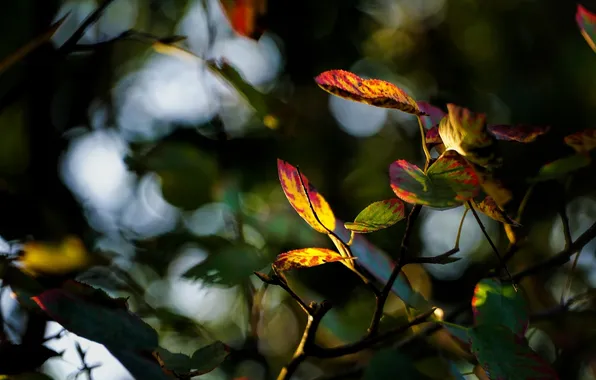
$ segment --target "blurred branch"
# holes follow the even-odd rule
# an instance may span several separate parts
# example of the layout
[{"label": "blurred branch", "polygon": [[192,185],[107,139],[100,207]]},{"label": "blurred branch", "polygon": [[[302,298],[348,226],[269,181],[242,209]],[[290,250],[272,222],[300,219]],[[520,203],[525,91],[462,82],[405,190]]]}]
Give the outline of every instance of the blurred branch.
[{"label": "blurred branch", "polygon": [[61,53],[68,53],[72,51],[75,47],[77,43],[83,36],[89,27],[99,20],[99,19],[107,8],[115,0],[104,0],[83,22],[72,35],[68,39],[58,50]]}]

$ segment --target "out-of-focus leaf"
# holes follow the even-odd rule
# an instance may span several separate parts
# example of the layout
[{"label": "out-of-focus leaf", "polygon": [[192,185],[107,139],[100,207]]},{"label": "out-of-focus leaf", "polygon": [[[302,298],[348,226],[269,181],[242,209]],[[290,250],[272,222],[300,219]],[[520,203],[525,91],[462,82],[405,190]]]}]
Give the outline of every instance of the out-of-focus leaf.
[{"label": "out-of-focus leaf", "polygon": [[21,373],[8,376],[4,375],[0,375],[0,380],[53,380],[51,377],[43,373],[39,372],[25,372]]},{"label": "out-of-focus leaf", "polygon": [[277,269],[281,271],[285,271],[293,269],[312,267],[324,264],[349,259],[330,249],[320,248],[304,248],[286,252],[278,255],[274,263]]},{"label": "out-of-focus leaf", "polygon": [[161,347],[158,347],[153,354],[162,367],[170,371],[179,372],[190,372],[192,365],[191,358],[187,355],[180,353],[173,353]]},{"label": "out-of-focus leaf", "polygon": [[54,34],[68,16],[67,14],[55,23],[45,32],[35,38],[23,46],[7,57],[3,58],[0,62],[0,75],[9,68],[20,61],[24,58],[29,54],[51,39]]},{"label": "out-of-focus leaf", "polygon": [[418,101],[417,103],[419,108],[421,112],[425,113],[427,115],[421,116],[421,120],[425,128],[430,130],[434,127],[438,127],[441,120],[445,117],[446,113],[441,109],[426,102]]},{"label": "out-of-focus leaf", "polygon": [[89,302],[63,289],[50,289],[32,298],[50,318],[61,324],[68,330],[78,335],[107,346],[117,347],[123,350],[152,350],[157,347],[158,340],[156,331],[141,319],[126,310],[111,308]]},{"label": "out-of-focus leaf", "polygon": [[596,129],[588,129],[566,136],[564,139],[565,143],[570,146],[574,149],[579,153],[585,153],[590,151],[596,147]]},{"label": "out-of-focus leaf", "polygon": [[316,83],[324,90],[329,93],[346,99],[379,107],[396,109],[416,115],[424,115],[424,113],[420,110],[416,101],[405,92],[390,82],[376,79],[364,79],[351,72],[340,70],[331,70],[319,74],[315,79]]},{"label": "out-of-focus leaf", "polygon": [[209,156],[205,154],[191,144],[176,142],[164,142],[157,146],[137,161],[140,165],[141,169],[156,172],[160,178],[164,198],[172,205],[192,211],[210,199],[213,185],[217,171],[215,161]]},{"label": "out-of-focus leaf", "polygon": [[482,167],[493,167],[498,165],[498,158],[494,150],[495,144],[495,138],[488,131],[486,125],[486,115],[474,113],[468,109],[452,104],[447,104],[448,115],[442,119],[439,125],[439,134],[447,150],[452,149],[456,151],[461,155],[471,162]]},{"label": "out-of-focus leaf", "polygon": [[16,375],[25,372],[34,371],[49,359],[53,357],[58,357],[60,354],[40,344],[39,345],[23,344],[14,344],[8,341],[3,341],[0,345],[0,374],[9,375]]},{"label": "out-of-focus leaf", "polygon": [[491,196],[487,195],[480,201],[474,201],[474,205],[476,209],[493,219],[500,222],[505,224],[509,224],[518,226],[519,224],[503,211],[497,204]]},{"label": "out-of-focus leaf", "polygon": [[430,380],[430,378],[421,373],[414,365],[412,359],[400,352],[395,350],[383,350],[376,353],[367,365],[362,378],[364,380],[390,380],[401,379],[424,380]]},{"label": "out-of-focus leaf", "polygon": [[41,242],[28,242],[23,245],[23,254],[19,259],[22,265],[23,270],[31,275],[38,275],[42,274],[51,275],[61,275],[78,271],[82,271],[97,262],[90,254],[85,247],[82,241],[77,236],[67,236],[63,241],[58,244]]},{"label": "out-of-focus leaf", "polygon": [[359,213],[353,222],[344,223],[344,226],[349,230],[359,233],[367,233],[376,231],[390,227],[405,218],[405,207],[402,201],[396,198],[375,202],[368,206],[362,211]]},{"label": "out-of-focus leaf", "polygon": [[112,309],[117,309],[128,310],[128,305],[127,300],[123,298],[112,298],[104,291],[84,283],[73,280],[67,280],[62,285],[62,289],[72,294],[77,296],[86,301]]},{"label": "out-of-focus leaf", "polygon": [[550,126],[519,125],[493,125],[488,127],[489,132],[501,140],[522,142],[523,143],[527,143],[535,141],[540,136],[546,133],[550,130]]},{"label": "out-of-focus leaf", "polygon": [[[277,163],[279,179],[283,190],[289,202],[299,215],[315,230],[322,233],[327,233],[335,229],[336,221],[334,214],[328,203],[309,181],[304,174],[298,172],[297,168],[286,162],[278,159]],[[307,189],[308,195],[307,194],[304,189]],[[313,212],[313,208],[316,215]]]},{"label": "out-of-focus leaf", "polygon": [[222,0],[223,7],[228,18],[231,26],[238,34],[258,40],[265,30],[263,26],[260,22],[267,10],[267,0]]},{"label": "out-of-focus leaf", "polygon": [[432,127],[426,131],[425,140],[426,144],[430,146],[433,146],[438,144],[442,144],[442,141],[439,132],[438,126],[434,126]]},{"label": "out-of-focus leaf", "polygon": [[529,315],[526,302],[522,295],[511,285],[505,285],[495,279],[485,279],[476,284],[472,301],[475,323],[477,325],[493,324],[506,326],[517,335],[523,337],[528,326],[529,320]]},{"label": "out-of-focus leaf", "polygon": [[261,269],[267,265],[269,261],[257,248],[245,243],[238,243],[227,247],[219,251],[211,253],[206,260],[191,268],[183,274],[183,277],[189,278],[200,279],[206,282],[219,285],[233,286],[243,282],[256,271]]},{"label": "out-of-focus leaf", "polygon": [[523,339],[518,337],[506,327],[499,325],[479,325],[469,329],[468,334],[470,338],[471,350],[491,380],[525,380],[529,379],[552,380],[558,379],[556,372],[551,368],[548,362],[532,350]]},{"label": "out-of-focus leaf", "polygon": [[200,348],[193,353],[191,357],[191,367],[194,373],[196,371],[197,375],[201,375],[210,372],[219,366],[227,357],[230,353],[230,348],[222,342],[218,341]]},{"label": "out-of-focus leaf", "polygon": [[117,346],[115,347],[106,347],[113,356],[132,374],[134,379],[169,380],[176,378],[168,375],[166,371],[162,370],[157,360],[149,353],[145,355],[135,352],[123,349]]},{"label": "out-of-focus leaf", "polygon": [[453,151],[447,151],[430,167],[426,174],[418,167],[403,160],[394,161],[389,167],[391,186],[397,196],[408,203],[424,205],[437,208],[443,208],[457,206],[475,196],[480,188],[479,180],[473,168],[457,153]]},{"label": "out-of-focus leaf", "polygon": [[537,174],[534,178],[529,179],[529,182],[538,182],[556,179],[564,177],[591,164],[591,160],[590,156],[583,154],[577,154],[571,156],[565,157],[554,161],[542,166]]},{"label": "out-of-focus leaf", "polygon": [[434,357],[429,357],[416,361],[414,364],[418,371],[432,379],[457,380],[464,380],[457,368],[453,363],[440,356],[432,356]]},{"label": "out-of-focus leaf", "polygon": [[582,36],[584,37],[586,41],[593,50],[596,51],[596,45],[594,41],[596,37],[596,15],[590,12],[581,5],[579,3],[577,7],[576,17],[576,21],[581,31]]}]

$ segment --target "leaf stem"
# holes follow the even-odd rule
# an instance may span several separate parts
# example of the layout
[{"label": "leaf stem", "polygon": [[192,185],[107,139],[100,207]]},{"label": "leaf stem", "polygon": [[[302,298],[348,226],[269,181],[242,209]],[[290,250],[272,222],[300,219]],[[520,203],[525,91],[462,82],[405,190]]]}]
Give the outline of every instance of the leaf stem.
[{"label": "leaf stem", "polygon": [[428,168],[428,166],[431,160],[431,156],[426,141],[426,130],[423,125],[420,116],[417,116],[418,123],[421,136],[422,147],[425,155],[426,160],[425,171],[425,173]]}]

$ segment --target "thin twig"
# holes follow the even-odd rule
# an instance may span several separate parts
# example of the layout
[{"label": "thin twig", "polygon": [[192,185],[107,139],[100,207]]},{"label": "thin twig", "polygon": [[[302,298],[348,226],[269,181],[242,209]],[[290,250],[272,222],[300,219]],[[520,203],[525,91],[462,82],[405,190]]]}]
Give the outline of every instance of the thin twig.
[{"label": "thin twig", "polygon": [[423,125],[420,116],[417,117],[421,136],[422,147],[425,155],[426,161],[425,172],[427,168],[428,170],[428,166],[431,160],[431,157],[430,152],[426,143],[426,130]]},{"label": "thin twig", "polygon": [[453,248],[449,250],[442,254],[436,256],[430,257],[421,257],[413,258],[409,259],[409,263],[425,264],[445,264],[453,262],[446,259],[458,253],[461,234],[466,215],[469,210],[466,208],[463,214],[459,225],[455,243]]},{"label": "thin twig", "polygon": [[568,249],[572,243],[572,239],[570,227],[569,220],[566,210],[565,204],[561,205],[561,206],[559,210],[559,214],[561,218],[562,226],[564,235],[565,243],[565,249]]},{"label": "thin twig", "polygon": [[83,36],[89,27],[99,20],[99,19],[107,8],[115,0],[104,0],[83,22],[77,29],[58,50],[59,53],[69,53],[75,48],[77,43]]}]

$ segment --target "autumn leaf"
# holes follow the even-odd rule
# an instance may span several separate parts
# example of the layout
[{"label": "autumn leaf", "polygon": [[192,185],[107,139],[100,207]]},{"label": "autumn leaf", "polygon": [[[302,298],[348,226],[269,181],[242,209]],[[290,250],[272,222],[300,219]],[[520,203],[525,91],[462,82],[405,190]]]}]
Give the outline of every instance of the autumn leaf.
[{"label": "autumn leaf", "polygon": [[481,201],[474,201],[474,205],[477,210],[483,213],[493,219],[497,221],[505,224],[509,224],[519,226],[519,224],[514,220],[504,211],[500,207],[490,195],[486,195]]},{"label": "autumn leaf", "polygon": [[477,284],[474,290],[474,294],[472,300],[472,306],[476,325],[484,325],[488,324],[499,325],[503,325],[520,337],[524,337],[529,321],[529,315],[526,302],[522,295],[511,285],[505,285],[495,279],[484,279]]},{"label": "autumn leaf", "polygon": [[591,164],[591,157],[585,154],[576,154],[571,156],[565,157],[543,165],[535,177],[528,180],[528,182],[539,182],[557,179],[564,177]]},{"label": "autumn leaf", "polygon": [[476,114],[465,108],[452,104],[447,104],[448,112],[447,116],[442,119],[439,125],[439,134],[447,150],[454,150],[471,162],[482,167],[493,167],[498,165],[498,158],[494,150],[495,144],[495,138],[488,131],[486,125],[486,116],[483,114]]},{"label": "autumn leaf", "polygon": [[478,177],[472,167],[457,153],[453,151],[446,151],[437,161],[431,165],[426,174],[418,167],[403,160],[396,161],[390,165],[390,181],[393,191],[400,199],[412,204],[419,204],[437,208],[444,208],[457,206],[476,196],[480,188]]},{"label": "autumn leaf", "polygon": [[367,233],[376,231],[390,227],[405,218],[404,203],[400,200],[395,198],[382,201],[375,202],[368,206],[356,216],[354,222],[350,222],[343,224],[347,229],[359,233]]},{"label": "autumn leaf", "polygon": [[550,126],[519,125],[493,125],[488,127],[489,132],[493,134],[497,139],[509,141],[515,141],[525,143],[533,142],[540,136],[546,133],[550,130]]},{"label": "autumn leaf", "polygon": [[525,380],[529,379],[542,380],[558,380],[558,375],[551,367],[548,362],[531,349],[523,339],[521,339],[505,326],[488,324],[472,327],[468,329],[472,352],[491,380]]},{"label": "autumn leaf", "polygon": [[96,258],[92,256],[86,249],[82,241],[77,236],[66,236],[62,242],[58,243],[50,243],[33,241],[25,243],[23,247],[23,253],[19,260],[21,262],[23,271],[33,276],[40,275],[61,275],[86,269],[95,263]]},{"label": "autumn leaf", "polygon": [[577,5],[576,21],[580,29],[582,35],[591,48],[596,52],[596,45],[594,41],[596,34],[596,15],[590,12],[585,8],[581,5]]},{"label": "autumn leaf", "polygon": [[447,114],[441,109],[426,102],[422,101],[418,101],[417,104],[421,112],[427,115],[421,116],[421,120],[423,125],[426,129],[430,129],[438,126],[440,122]]},{"label": "autumn leaf", "polygon": [[243,36],[258,40],[263,33],[265,29],[261,26],[262,16],[266,13],[267,0],[222,0],[223,9],[229,21],[231,26],[235,32]]},{"label": "autumn leaf", "polygon": [[576,133],[569,135],[564,138],[565,143],[573,148],[576,152],[581,153],[585,153],[590,151],[596,147],[596,129],[587,129]]},{"label": "autumn leaf", "polygon": [[351,72],[340,70],[331,70],[322,73],[315,78],[316,83],[324,90],[339,97],[371,105],[378,107],[396,109],[415,115],[424,115],[424,113],[420,110],[416,101],[405,92],[393,84],[389,82],[377,79],[364,79]]},{"label": "autumn leaf", "polygon": [[438,144],[442,144],[442,141],[439,132],[439,130],[438,125],[426,130],[425,139],[425,141],[428,146],[433,146]]},{"label": "autumn leaf", "polygon": [[350,259],[354,259],[341,256],[339,253],[329,249],[321,248],[306,248],[289,251],[278,255],[274,263],[274,265],[278,270],[283,271],[294,269],[318,266],[326,263],[340,261]]},{"label": "autumn leaf", "polygon": [[[279,158],[277,162],[279,179],[283,190],[289,202],[299,215],[314,229],[319,232],[327,234],[335,229],[336,221],[334,214],[327,202],[303,174],[299,173],[295,167]],[[303,191],[307,188],[307,192]],[[316,214],[313,213],[313,209]]]}]

